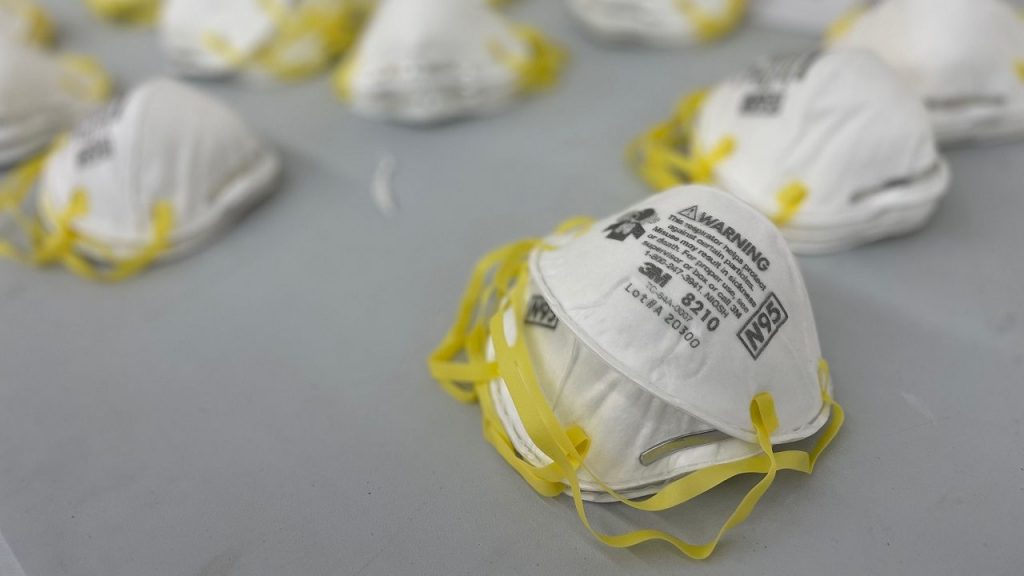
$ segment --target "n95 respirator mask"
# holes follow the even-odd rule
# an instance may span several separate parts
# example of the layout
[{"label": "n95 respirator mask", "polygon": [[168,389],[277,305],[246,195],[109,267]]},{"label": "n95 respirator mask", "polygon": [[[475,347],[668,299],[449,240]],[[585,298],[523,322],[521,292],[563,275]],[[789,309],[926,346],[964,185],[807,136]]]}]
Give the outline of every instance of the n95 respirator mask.
[{"label": "n95 respirator mask", "polygon": [[111,90],[110,79],[97,62],[83,56],[55,55],[9,39],[0,39],[0,168],[7,166],[43,149],[60,133],[70,129],[77,121],[100,106],[108,97]]},{"label": "n95 respirator mask", "polygon": [[928,222],[951,183],[947,164],[940,154],[924,106],[887,66],[867,51],[835,50],[767,60],[742,74],[705,91],[683,98],[673,118],[638,138],[629,149],[629,159],[640,176],[656,191],[684,182],[714,182],[773,219],[796,253],[817,254],[837,251],[916,230]]},{"label": "n95 respirator mask", "polygon": [[436,122],[493,111],[520,95],[547,87],[556,81],[563,62],[563,53],[538,32],[528,27],[512,23],[482,0],[382,0],[360,41],[336,74],[336,87],[340,97],[349,103],[354,111],[366,116],[416,124]]},{"label": "n95 respirator mask", "polygon": [[54,32],[52,22],[44,9],[33,0],[0,0],[0,39],[15,40],[37,45],[49,45],[53,40]]},{"label": "n95 respirator mask", "polygon": [[208,78],[223,77],[242,72],[285,80],[296,80],[326,69],[353,41],[367,8],[363,0],[171,0],[166,4],[160,20],[161,41],[172,65],[181,75]]},{"label": "n95 respirator mask", "polygon": [[713,41],[734,30],[743,21],[747,0],[568,0],[571,10],[590,31],[608,40],[657,44],[695,44]]},{"label": "n95 respirator mask", "polygon": [[[845,417],[833,399],[827,363],[822,359],[812,309],[797,263],[773,223],[744,203],[716,189],[690,185],[667,191],[601,222],[571,221],[545,240],[528,240],[508,245],[483,258],[471,280],[454,327],[430,359],[431,374],[458,400],[481,403],[484,435],[497,451],[536,491],[547,497],[570,494],[585,525],[602,541],[614,547],[628,547],[650,540],[663,540],[694,559],[710,556],[723,533],[745,520],[781,469],[811,473],[818,457],[836,435]],[[618,535],[599,534],[588,524],[585,502],[620,502],[639,510],[657,512],[687,502],[737,475],[763,474],[712,542],[698,546],[653,529]],[[776,451],[774,447],[821,434],[812,452]]]},{"label": "n95 respirator mask", "polygon": [[277,156],[231,110],[203,94],[169,80],[151,80],[84,120],[70,136],[60,139],[49,154],[23,166],[5,184],[8,206],[20,206],[39,173],[36,221],[24,226],[32,247],[21,251],[8,242],[5,253],[28,263],[42,265],[58,263],[89,279],[113,281],[129,277],[152,263],[194,251],[233,221],[237,216],[273,190],[281,167]]},{"label": "n95 respirator mask", "polygon": [[96,16],[109,21],[121,24],[140,26],[152,25],[160,15],[162,0],[84,0],[86,5]]},{"label": "n95 respirator mask", "polygon": [[874,52],[897,71],[900,76],[925,102],[939,140],[945,143],[992,140],[1024,136],[1024,14],[1002,0],[887,0],[854,11],[836,24],[830,38],[833,46],[861,48]]}]

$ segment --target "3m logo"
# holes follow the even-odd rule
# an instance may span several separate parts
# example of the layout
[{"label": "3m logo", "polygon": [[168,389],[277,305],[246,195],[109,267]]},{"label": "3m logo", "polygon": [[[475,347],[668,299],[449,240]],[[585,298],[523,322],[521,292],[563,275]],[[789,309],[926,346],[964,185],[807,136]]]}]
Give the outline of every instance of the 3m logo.
[{"label": "3m logo", "polygon": [[672,280],[672,276],[661,268],[652,263],[645,263],[644,267],[639,268],[639,272],[649,279],[655,284],[663,288]]},{"label": "3m logo", "polygon": [[752,357],[756,361],[771,342],[780,329],[788,320],[788,314],[775,294],[771,292],[756,312],[740,330],[738,337]]},{"label": "3m logo", "polygon": [[527,324],[539,326],[555,330],[558,326],[559,320],[543,297],[539,295],[535,295],[530,300],[524,321]]}]

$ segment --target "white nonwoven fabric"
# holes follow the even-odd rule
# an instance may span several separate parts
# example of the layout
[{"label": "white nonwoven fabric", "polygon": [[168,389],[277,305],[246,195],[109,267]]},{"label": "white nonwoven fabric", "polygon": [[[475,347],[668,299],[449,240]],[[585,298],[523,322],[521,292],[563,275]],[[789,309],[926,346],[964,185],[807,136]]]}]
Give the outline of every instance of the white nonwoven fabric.
[{"label": "white nonwoven fabric", "polygon": [[233,111],[212,98],[172,80],[158,79],[146,82],[81,123],[71,138],[52,155],[43,174],[38,209],[45,224],[52,226],[56,217],[64,212],[76,191],[87,193],[90,210],[72,223],[76,234],[109,247],[117,255],[131,255],[149,244],[154,210],[159,202],[168,202],[173,209],[175,220],[168,257],[192,250],[230,223],[239,213],[272,191],[281,167],[276,153],[251,131]]},{"label": "white nonwoven fabric", "polygon": [[694,130],[695,147],[709,150],[728,137],[735,141],[734,151],[714,167],[715,182],[770,217],[781,212],[779,193],[786,187],[798,182],[808,193],[794,217],[781,227],[795,252],[809,254],[832,252],[915,230],[926,223],[947,191],[950,179],[946,162],[939,153],[926,111],[918,99],[880,59],[865,51],[839,49],[768,60],[712,89],[702,105]]},{"label": "white nonwoven fabric", "polygon": [[354,111],[373,118],[383,118],[417,124],[437,122],[493,111],[513,99],[520,91],[520,80],[513,68],[505,64],[495,53],[501,52],[513,58],[526,59],[530,56],[529,48],[515,32],[511,23],[487,4],[478,0],[382,0],[359,43],[345,79],[347,96]]}]

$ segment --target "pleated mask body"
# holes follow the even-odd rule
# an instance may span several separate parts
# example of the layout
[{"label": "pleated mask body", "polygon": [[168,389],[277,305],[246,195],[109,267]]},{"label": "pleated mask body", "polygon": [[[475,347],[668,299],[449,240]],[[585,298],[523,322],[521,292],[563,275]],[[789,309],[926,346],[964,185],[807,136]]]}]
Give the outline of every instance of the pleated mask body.
[{"label": "pleated mask body", "polygon": [[175,70],[182,75],[203,78],[221,78],[241,73],[249,76],[282,80],[300,80],[325,69],[351,44],[368,8],[362,0],[173,0],[166,5],[160,20],[161,40],[165,51]]},{"label": "pleated mask body", "polygon": [[747,0],[568,0],[569,5],[576,16],[591,32],[608,40],[614,41],[668,45],[685,45],[711,42],[731,32],[742,22],[746,10]]},{"label": "pleated mask body", "polygon": [[60,56],[8,39],[0,39],[0,167],[19,161],[45,147],[60,133],[69,129],[80,119],[100,106],[109,95],[111,82],[105,72],[93,60],[79,56]]},{"label": "pleated mask body", "polygon": [[416,124],[440,122],[494,111],[521,95],[547,87],[556,81],[563,59],[562,53],[538,32],[528,27],[510,22],[486,3],[479,0],[382,0],[357,46],[337,73],[336,84],[339,95],[358,113],[366,116]]},{"label": "pleated mask body", "polygon": [[[757,444],[730,437],[675,406],[662,400],[619,372],[577,338],[551,309],[535,285],[531,283],[527,296],[527,315],[521,332],[533,359],[538,383],[560,422],[578,425],[587,432],[591,442],[586,469],[580,471],[579,480],[584,499],[597,502],[612,502],[615,498],[607,493],[601,483],[628,497],[643,497],[654,493],[669,481],[695,470],[756,455],[760,450]],[[503,380],[491,383],[491,395],[500,421],[518,453],[539,469],[553,463],[531,439],[520,418]],[[505,325],[515,326],[515,319],[510,315]],[[623,291],[631,289],[628,281]]]},{"label": "pleated mask body", "polygon": [[833,50],[767,60],[737,77],[684,99],[675,117],[639,138],[630,149],[630,158],[641,177],[657,190],[682,181],[715,182],[774,220],[795,252],[805,254],[830,253],[917,230],[929,220],[949,186],[949,170],[937,149],[934,135],[922,104],[888,67],[867,51]]},{"label": "pleated mask body", "polygon": [[41,46],[52,44],[54,35],[53,25],[46,11],[33,0],[0,0],[0,39],[13,40]]},{"label": "pleated mask body", "polygon": [[857,10],[836,24],[830,38],[833,46],[860,48],[874,52],[897,71],[900,76],[925,101],[938,137],[944,143],[981,142],[1024,137],[1024,17],[1019,9],[1001,0],[887,0],[872,7]]},{"label": "pleated mask body", "polygon": [[[486,440],[538,493],[550,497],[565,493],[572,497],[584,523],[598,539],[614,547],[628,547],[650,540],[663,540],[694,559],[710,556],[722,535],[747,517],[780,469],[810,473],[818,457],[839,431],[845,416],[832,399],[833,388],[821,352],[810,302],[794,257],[774,225],[739,199],[707,186],[686,186],[654,196],[624,212],[598,222],[572,221],[544,240],[526,240],[505,246],[484,257],[474,273],[455,325],[430,359],[431,372],[457,400],[480,402]],[[654,529],[610,536],[592,529],[583,502],[620,502],[646,512],[665,510],[702,495],[733,476],[765,474],[711,543],[696,546]],[[772,446],[801,441],[821,432],[817,445],[811,452],[775,451]]]},{"label": "pleated mask body", "polygon": [[[92,257],[99,259],[126,257],[143,249],[152,242],[154,215],[161,206],[171,211],[174,223],[161,258],[178,254],[196,247],[232,220],[238,213],[273,190],[280,168],[278,157],[231,110],[203,94],[167,79],[147,82],[82,123],[66,143],[58,147],[48,161],[40,187],[39,211],[45,225],[52,229],[65,225],[86,241],[78,247]],[[60,220],[83,194],[89,209],[64,225]]]},{"label": "pleated mask body", "polygon": [[[90,281],[115,282],[130,278],[154,263],[195,251],[275,188],[280,168],[278,157],[228,108],[199,92],[169,80],[156,79],[143,84],[83,121],[73,133],[58,140],[49,153],[24,164],[3,183],[4,196],[0,201],[24,230],[29,246],[21,249],[12,242],[0,242],[0,254],[34,266],[60,265]],[[36,219],[31,221],[16,208],[24,202],[38,177]]]}]

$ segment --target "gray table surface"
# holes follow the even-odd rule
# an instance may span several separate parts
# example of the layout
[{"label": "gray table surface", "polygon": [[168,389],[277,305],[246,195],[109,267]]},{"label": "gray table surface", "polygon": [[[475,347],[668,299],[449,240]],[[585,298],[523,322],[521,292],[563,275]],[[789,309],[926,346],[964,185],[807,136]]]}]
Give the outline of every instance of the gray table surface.
[{"label": "gray table surface", "polygon": [[[751,518],[705,563],[686,561],[659,544],[623,551],[604,548],[581,527],[567,499],[542,500],[480,438],[477,409],[454,404],[429,378],[423,360],[448,327],[469,269],[483,250],[521,236],[542,234],[569,214],[607,215],[643,198],[647,192],[622,164],[626,139],[667,114],[678,96],[744,66],[759,55],[811,48],[815,39],[750,28],[713,47],[690,51],[617,49],[594,45],[575,26],[560,3],[530,0],[511,12],[567,43],[575,57],[561,87],[494,117],[425,131],[359,120],[333,99],[326,78],[296,87],[257,89],[236,84],[207,85],[280,146],[287,162],[287,182],[281,193],[206,251],[117,287],[90,285],[60,271],[35,271],[0,262],[0,528],[29,576],[247,575],[670,574],[763,575],[825,574],[1020,575],[1024,569],[1024,304],[1020,293],[1024,277],[1024,145],[952,150],[955,187],[932,223],[921,233],[844,254],[801,261],[849,424],[813,477],[782,476]],[[62,25],[63,47],[100,55],[125,85],[165,69],[152,33],[109,28],[88,19],[77,1],[49,0]],[[741,481],[653,521],[692,538],[707,538],[750,483]],[[377,212],[370,193],[373,171],[385,153],[397,157],[399,212],[388,220]],[[651,522],[612,505],[593,512],[600,527],[618,530]]]}]

